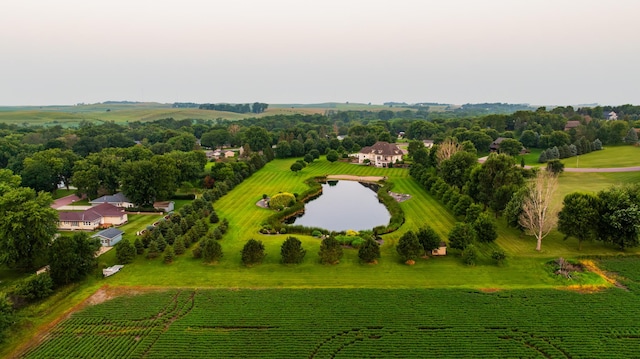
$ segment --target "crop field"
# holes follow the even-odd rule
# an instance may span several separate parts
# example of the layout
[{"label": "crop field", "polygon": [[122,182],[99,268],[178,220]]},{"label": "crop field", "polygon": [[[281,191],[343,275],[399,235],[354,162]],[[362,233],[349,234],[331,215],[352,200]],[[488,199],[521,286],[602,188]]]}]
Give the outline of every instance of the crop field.
[{"label": "crop field", "polygon": [[[158,358],[179,357],[202,358],[427,358],[502,358],[511,357],[534,358],[631,358],[640,353],[640,329],[636,323],[640,312],[638,286],[630,290],[614,288],[589,293],[552,289],[535,289],[496,291],[481,291],[465,289],[314,289],[214,290],[177,289],[120,297],[81,310],[53,328],[41,344],[24,353],[25,358],[81,357],[122,358]],[[637,282],[640,277],[638,257],[606,259],[601,265],[610,269],[620,269],[623,275]]]}]

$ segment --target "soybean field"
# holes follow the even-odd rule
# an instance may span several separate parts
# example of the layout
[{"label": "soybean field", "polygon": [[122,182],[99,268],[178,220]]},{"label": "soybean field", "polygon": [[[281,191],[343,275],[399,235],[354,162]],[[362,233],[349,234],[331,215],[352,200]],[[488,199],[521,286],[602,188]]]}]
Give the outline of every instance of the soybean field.
[{"label": "soybean field", "polygon": [[[506,358],[630,358],[640,354],[640,327],[636,324],[640,311],[640,297],[635,285],[625,289],[622,285],[594,292],[559,289],[535,289],[492,291],[465,289],[295,289],[232,290],[226,289],[174,289],[120,297],[78,311],[52,329],[41,344],[23,353],[25,358],[169,358],[426,358]],[[637,257],[603,259],[601,266],[610,270],[621,269],[623,283],[636,283],[640,278]]]}]

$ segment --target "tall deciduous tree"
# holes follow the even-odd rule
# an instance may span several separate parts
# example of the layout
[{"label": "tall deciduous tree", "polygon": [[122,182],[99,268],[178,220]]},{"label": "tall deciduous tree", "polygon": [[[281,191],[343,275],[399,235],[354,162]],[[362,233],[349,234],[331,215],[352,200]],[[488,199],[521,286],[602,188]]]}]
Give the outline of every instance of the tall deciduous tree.
[{"label": "tall deciduous tree", "polygon": [[469,184],[469,194],[477,201],[494,210],[497,214],[504,209],[514,193],[523,185],[524,181],[521,168],[515,166],[515,158],[502,154],[491,154],[487,159],[480,167],[476,167],[471,173]]},{"label": "tall deciduous tree", "polygon": [[633,247],[639,245],[640,225],[640,187],[637,185],[632,187],[614,187],[607,190],[600,191],[598,194],[600,206],[598,208],[599,217],[598,226],[598,236],[600,240],[612,243],[622,249]]},{"label": "tall deciduous tree", "polygon": [[471,168],[477,164],[477,158],[474,154],[464,151],[458,151],[449,158],[441,161],[439,165],[439,170],[445,182],[452,186],[462,188],[468,179]]},{"label": "tall deciduous tree", "polygon": [[527,233],[534,236],[537,241],[536,248],[537,252],[541,250],[542,239],[547,236],[557,223],[557,211],[553,206],[553,199],[558,186],[557,176],[545,171],[539,171],[529,187],[529,191],[525,195],[523,199],[522,210],[519,220],[520,225],[524,228]]},{"label": "tall deciduous tree", "polygon": [[0,196],[0,263],[4,263],[10,267],[15,267],[27,270],[33,269],[37,259],[46,257],[47,248],[57,230],[58,214],[56,210],[51,208],[52,199],[50,194],[43,192],[37,193],[31,188],[20,187],[9,190]]},{"label": "tall deciduous tree", "polygon": [[444,141],[438,145],[436,155],[438,163],[439,163],[450,158],[457,152],[461,149],[460,146],[455,139],[448,138]]},{"label": "tall deciduous tree", "polygon": [[422,247],[424,254],[429,254],[440,246],[441,239],[437,233],[428,225],[419,229],[416,235]]},{"label": "tall deciduous tree", "polygon": [[467,247],[474,241],[476,235],[474,230],[471,224],[462,222],[457,222],[454,226],[449,233],[448,238],[450,247],[464,252]]},{"label": "tall deciduous tree", "polygon": [[97,238],[90,238],[87,233],[75,233],[72,237],[62,236],[53,241],[49,253],[49,272],[54,282],[59,285],[63,285],[80,280],[90,272],[96,265],[96,259],[95,254],[101,245]]},{"label": "tall deciduous tree", "polygon": [[591,194],[575,192],[565,196],[563,200],[563,208],[558,214],[558,230],[564,234],[566,239],[570,237],[574,237],[578,239],[578,247],[581,251],[581,246],[583,241],[594,238],[597,231],[599,201],[597,197]]},{"label": "tall deciduous tree", "polygon": [[331,150],[327,153],[326,157],[328,161],[333,163],[334,162],[338,160],[338,155],[337,151],[333,150]]}]

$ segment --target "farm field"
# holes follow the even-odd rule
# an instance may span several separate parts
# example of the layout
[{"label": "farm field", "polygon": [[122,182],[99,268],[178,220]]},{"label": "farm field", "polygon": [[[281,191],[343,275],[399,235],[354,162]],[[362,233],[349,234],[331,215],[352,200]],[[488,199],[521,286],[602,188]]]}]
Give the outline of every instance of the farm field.
[{"label": "farm field", "polygon": [[[89,306],[54,327],[41,344],[22,354],[24,358],[77,357],[124,358],[159,358],[176,357],[207,358],[372,358],[421,358],[428,357],[453,358],[504,357],[541,358],[630,358],[640,352],[639,330],[636,321],[640,309],[637,286],[629,290],[614,288],[589,293],[552,289],[533,289],[494,291],[481,291],[466,289],[265,289],[261,290],[195,289],[153,290],[144,294],[134,288],[131,295],[123,295],[100,304]],[[600,266],[621,270],[626,283],[640,280],[637,257],[605,259]],[[108,295],[110,288],[103,288],[97,295]]]}]

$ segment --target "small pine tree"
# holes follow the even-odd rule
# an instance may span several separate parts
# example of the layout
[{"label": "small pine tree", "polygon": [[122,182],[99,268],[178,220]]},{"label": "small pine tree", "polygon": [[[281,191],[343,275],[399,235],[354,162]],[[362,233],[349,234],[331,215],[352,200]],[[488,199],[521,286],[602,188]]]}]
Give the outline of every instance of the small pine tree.
[{"label": "small pine tree", "polygon": [[281,260],[283,264],[298,264],[302,262],[306,253],[306,249],[303,249],[301,241],[295,237],[288,237],[283,243],[281,247]]},{"label": "small pine tree", "polygon": [[172,245],[173,245],[177,236],[176,235],[172,227],[174,226],[169,226],[171,227],[167,228],[165,235],[164,233],[164,238],[167,244]]},{"label": "small pine tree", "polygon": [[197,235],[197,240],[193,242],[195,243],[196,242],[207,233],[208,229],[208,227],[203,220],[198,220],[193,227]]},{"label": "small pine tree", "polygon": [[630,128],[627,134],[624,139],[625,142],[631,144],[636,144],[638,141],[638,135],[635,128]]},{"label": "small pine tree", "polygon": [[166,250],[165,251],[164,258],[163,260],[165,264],[169,264],[173,262],[175,258],[175,255],[174,250],[172,246],[167,246]]},{"label": "small pine tree", "polygon": [[520,162],[521,168],[524,168],[525,166],[525,162],[524,157],[521,157],[521,161]]},{"label": "small pine tree", "polygon": [[203,242],[199,242],[193,249],[192,251],[192,255],[194,259],[201,259],[203,255],[202,251],[202,247],[201,247]]},{"label": "small pine tree", "polygon": [[167,245],[167,243],[164,237],[161,233],[159,233],[156,238],[155,242],[157,243],[158,250],[160,253],[164,252],[165,249]]},{"label": "small pine tree", "polygon": [[593,145],[594,150],[602,150],[602,143],[599,139],[595,139],[597,140],[594,140]]},{"label": "small pine tree", "polygon": [[156,241],[151,241],[148,247],[147,258],[148,259],[152,259],[156,258],[159,254],[158,246]]},{"label": "small pine tree", "polygon": [[141,239],[138,237],[137,237],[134,242],[134,245],[136,249],[136,253],[137,255],[141,255],[144,253],[144,249],[145,249]]},{"label": "small pine tree", "polygon": [[319,253],[321,263],[326,264],[337,264],[343,255],[343,251],[342,247],[338,241],[334,237],[330,236],[322,240]]},{"label": "small pine tree", "polygon": [[376,259],[380,258],[380,251],[379,244],[371,238],[367,238],[358,252],[358,256],[360,260],[366,263],[377,263]]},{"label": "small pine tree", "polygon": [[211,238],[205,238],[200,245],[202,249],[202,257],[206,263],[213,263],[218,261],[223,255],[222,248],[220,244],[215,240]]},{"label": "small pine tree", "polygon": [[119,264],[126,264],[131,263],[134,259],[136,255],[136,250],[134,246],[133,246],[128,239],[123,239],[117,243],[115,247],[116,251],[116,258]]},{"label": "small pine tree", "polygon": [[252,266],[250,265],[261,263],[265,256],[265,248],[262,242],[254,239],[250,239],[244,246],[241,252],[241,259],[243,264],[247,266]]},{"label": "small pine tree", "polygon": [[540,154],[538,161],[540,163],[546,163],[548,159],[547,158],[546,151],[542,151]]},{"label": "small pine tree", "polygon": [[219,222],[219,218],[217,214],[214,210],[212,210],[209,216],[209,222],[212,224],[218,223]]},{"label": "small pine tree", "polygon": [[221,240],[223,236],[223,234],[220,228],[216,227],[213,231],[212,233],[212,237],[216,240]]},{"label": "small pine tree", "polygon": [[404,262],[409,263],[409,261],[414,262],[420,255],[424,253],[424,250],[420,242],[416,236],[413,231],[408,231],[401,236],[396,247],[397,252],[401,257]]},{"label": "small pine tree", "polygon": [[176,255],[181,255],[185,253],[186,249],[186,247],[184,243],[184,239],[180,236],[175,240],[174,247],[174,251]]}]

